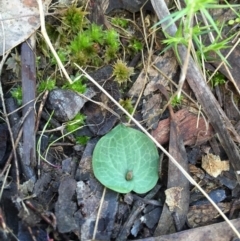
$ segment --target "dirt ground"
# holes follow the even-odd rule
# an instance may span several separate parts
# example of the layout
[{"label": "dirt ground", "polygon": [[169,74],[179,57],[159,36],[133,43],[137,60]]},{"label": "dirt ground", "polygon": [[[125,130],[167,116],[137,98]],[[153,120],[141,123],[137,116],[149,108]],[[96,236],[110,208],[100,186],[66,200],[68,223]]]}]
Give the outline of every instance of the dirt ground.
[{"label": "dirt ground", "polygon": [[[160,0],[142,1],[113,0],[67,1],[43,1],[44,23],[40,21],[42,15],[37,1],[15,1],[6,1],[2,6],[0,46],[1,57],[0,74],[1,78],[0,95],[0,177],[1,182],[0,207],[0,240],[41,241],[114,240],[118,241],[133,240],[157,241],[172,240],[196,241],[207,240],[230,241],[235,239],[240,228],[239,216],[240,200],[239,172],[240,168],[239,136],[240,130],[240,74],[239,23],[227,24],[229,20],[236,20],[236,12],[222,8],[210,13],[216,23],[223,23],[221,33],[223,40],[228,40],[218,54],[210,51],[200,67],[192,51],[186,70],[180,98],[175,98],[184,67],[184,61],[187,57],[187,47],[177,42],[177,49],[166,47],[165,37],[171,35],[172,28],[163,31],[157,23],[166,13],[164,9],[173,7],[173,1],[166,1],[166,6]],[[141,160],[151,147],[141,148],[141,142],[135,142],[134,134],[118,140],[101,154],[109,161],[104,168],[97,162],[100,158],[92,156],[99,141],[111,134],[115,127],[122,124],[132,130],[144,132],[142,126],[154,140],[158,156],[156,165],[149,159]],[[126,162],[131,162],[131,153],[137,156],[140,176],[134,187],[125,192],[123,186],[116,188],[118,174]],[[97,166],[103,169],[115,168],[101,171],[112,177],[113,184],[97,179]],[[137,180],[134,163],[125,175],[125,181]],[[43,24],[61,63],[55,58],[44,34]],[[204,46],[211,46],[211,40],[208,28],[202,38]],[[141,184],[144,188],[149,182],[151,187],[147,192],[141,192]],[[133,120],[121,110],[121,106],[133,116]],[[155,168],[151,174],[145,175],[152,164]],[[227,63],[222,64],[220,56],[227,57]],[[202,190],[208,194],[214,204],[207,199]],[[194,21],[205,22],[200,15]],[[14,5],[20,10],[15,14]],[[215,70],[217,75],[210,79]],[[103,90],[90,80],[94,80]],[[129,153],[124,148],[132,148]],[[106,90],[110,98],[102,91]]]}]

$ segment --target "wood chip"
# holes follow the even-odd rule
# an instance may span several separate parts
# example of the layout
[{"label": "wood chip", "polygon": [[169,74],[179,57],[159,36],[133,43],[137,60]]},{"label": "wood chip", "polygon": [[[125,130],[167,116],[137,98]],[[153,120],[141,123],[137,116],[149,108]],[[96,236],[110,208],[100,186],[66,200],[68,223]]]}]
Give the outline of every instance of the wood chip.
[{"label": "wood chip", "polygon": [[[193,228],[196,227],[198,227],[212,223],[214,220],[220,216],[217,210],[210,204],[206,204],[202,205],[196,206],[191,206],[187,215],[187,221],[189,226]],[[232,203],[217,203],[218,207],[225,213],[226,213],[230,210],[231,204]]]},{"label": "wood chip", "polygon": [[170,188],[165,191],[166,197],[166,202],[169,207],[170,212],[171,211],[174,211],[174,209],[180,206],[181,194],[181,193],[183,189],[182,187],[173,187],[171,188]]},{"label": "wood chip", "polygon": [[207,155],[202,157],[202,168],[210,175],[214,177],[216,177],[221,174],[222,171],[229,171],[229,161],[221,161],[220,157],[212,154],[207,154]]}]

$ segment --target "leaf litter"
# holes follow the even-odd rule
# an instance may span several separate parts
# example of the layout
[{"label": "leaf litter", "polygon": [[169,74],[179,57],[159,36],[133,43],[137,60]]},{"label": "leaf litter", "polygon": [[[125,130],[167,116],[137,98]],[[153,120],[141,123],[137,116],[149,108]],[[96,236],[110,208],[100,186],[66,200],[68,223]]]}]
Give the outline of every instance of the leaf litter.
[{"label": "leaf litter", "polygon": [[[96,219],[97,220],[100,218],[99,226],[97,228],[97,238],[99,239],[108,240],[113,229],[114,219],[115,215],[118,215],[117,210],[118,201],[116,193],[113,193],[113,197],[108,205],[114,204],[114,211],[111,212],[111,219],[108,214],[110,206],[105,207],[105,201],[103,201],[101,216],[97,215],[97,209],[98,205],[101,200],[102,186],[98,184],[91,172],[92,170],[91,164],[89,164],[91,157],[91,151],[95,144],[89,142],[90,147],[90,151],[85,155],[86,159],[83,158],[79,163],[76,177],[72,174],[68,173],[66,177],[64,171],[60,169],[55,174],[51,174],[51,179],[47,174],[41,173],[48,181],[44,184],[40,185],[43,189],[41,190],[49,191],[48,196],[49,202],[51,198],[56,191],[58,191],[58,195],[55,210],[55,214],[57,218],[58,228],[61,233],[69,232],[70,229],[78,238],[82,235],[83,240],[91,239],[91,236],[93,232],[93,227]],[[136,222],[135,226],[137,231],[133,231],[135,237],[139,237],[138,236],[143,228],[140,221]],[[79,212],[76,211],[75,197],[76,183],[75,179],[78,181],[77,186],[80,189],[77,192],[78,204],[80,208]],[[140,212],[145,209],[140,202],[136,202],[136,208],[140,208]],[[78,229],[76,225],[76,219],[78,224],[84,220],[84,225],[80,225],[81,229]],[[110,220],[112,225],[110,231],[103,227],[108,226]],[[177,214],[173,214],[174,223],[178,219],[179,215]],[[149,116],[145,115],[145,118],[148,118],[155,114],[157,107],[152,111],[153,113]],[[194,134],[196,139],[193,141],[195,145],[198,139],[198,134]],[[143,112],[147,114],[149,107],[144,107]],[[203,207],[196,207],[196,210],[200,211],[205,210]],[[110,131],[117,119],[108,127]],[[150,230],[154,228],[149,224],[151,223],[146,224],[148,227],[152,227],[148,229]],[[158,87],[153,85],[155,89],[151,91],[158,91]],[[48,154],[54,155],[54,149],[51,149],[51,152]],[[182,201],[181,197],[185,197],[187,195],[179,196],[180,203]],[[172,171],[168,177],[173,176],[175,172]],[[202,214],[203,219],[204,215],[208,214],[208,210]],[[150,121],[147,126],[152,127],[152,123]],[[229,211],[229,207],[223,210],[224,212]],[[71,210],[71,212],[66,212],[66,215],[64,215],[65,210]],[[94,202],[92,197],[98,197]],[[177,132],[176,136],[179,138],[180,134]],[[158,103],[152,106],[160,105],[162,103]],[[70,162],[73,167],[74,160]],[[67,227],[67,221],[69,225],[69,219],[71,224]],[[49,158],[56,162],[50,155]],[[48,188],[49,183],[51,183],[51,188]],[[68,186],[73,187],[68,191]],[[39,194],[38,198],[44,194],[40,193]],[[213,213],[212,217],[216,217],[216,214]],[[176,137],[175,143],[176,145],[178,139]],[[82,168],[86,164],[87,169]],[[193,143],[188,143],[189,146],[193,145]],[[195,225],[200,222],[195,221]],[[147,102],[151,101],[150,97]],[[178,157],[172,156],[179,160]],[[104,105],[108,105],[107,101]],[[209,136],[207,140],[211,140]],[[65,195],[70,191],[69,195]],[[222,209],[221,203],[219,206]],[[189,223],[192,220],[189,218]],[[107,133],[108,129],[104,132]],[[172,147],[173,143],[169,146]],[[68,176],[69,175],[73,175],[72,177]],[[48,171],[54,171],[49,169]],[[27,192],[31,192],[29,189]],[[90,209],[94,207],[94,210]],[[64,239],[64,233],[62,237]],[[128,237],[123,235],[122,237]],[[102,99],[107,99],[103,97]],[[98,187],[100,189],[97,191]],[[108,196],[106,194],[106,199]],[[131,218],[131,213],[129,217]],[[188,218],[190,216],[188,213]],[[182,225],[180,225],[180,230]],[[57,154],[60,155],[60,152]],[[187,160],[187,157],[184,158]],[[196,217],[193,219],[196,220]],[[98,191],[98,195],[96,194]],[[35,205],[37,206],[37,202]],[[171,137],[170,140],[171,143]]]},{"label": "leaf litter", "polygon": [[221,161],[220,157],[218,156],[216,156],[210,153],[202,157],[202,168],[210,175],[214,177],[216,177],[222,173],[222,171],[228,171],[230,170],[229,161]]}]

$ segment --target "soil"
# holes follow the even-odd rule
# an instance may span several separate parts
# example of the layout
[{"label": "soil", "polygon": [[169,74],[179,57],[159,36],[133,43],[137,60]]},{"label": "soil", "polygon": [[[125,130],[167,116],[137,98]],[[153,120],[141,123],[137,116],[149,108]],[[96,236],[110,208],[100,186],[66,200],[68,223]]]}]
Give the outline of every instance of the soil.
[{"label": "soil", "polygon": [[[182,91],[181,101],[174,102],[174,96],[177,90],[182,66],[171,48],[164,51],[164,33],[160,30],[154,33],[152,26],[157,23],[162,13],[158,1],[140,1],[110,0],[106,1],[90,0],[86,6],[80,1],[76,3],[78,7],[82,6],[87,13],[86,17],[89,24],[94,23],[106,29],[115,29],[119,35],[121,49],[112,60],[106,60],[106,49],[99,43],[94,45],[95,51],[94,61],[86,63],[85,71],[118,102],[130,112],[135,108],[133,117],[142,124],[163,148],[169,152],[171,156],[159,149],[159,178],[154,188],[145,194],[129,193],[118,193],[103,186],[95,177],[92,165],[93,151],[99,140],[120,123],[139,129],[101,90],[86,77],[82,84],[83,94],[68,88],[64,76],[57,66],[52,63],[52,56],[39,32],[13,48],[7,59],[2,57],[1,71],[0,130],[0,169],[1,191],[0,214],[0,240],[43,241],[114,240],[118,241],[133,240],[157,241],[170,240],[216,240],[229,241],[236,238],[236,234],[204,195],[195,187],[195,182],[201,187],[238,230],[240,229],[239,221],[240,197],[239,173],[240,167],[239,161],[240,123],[239,100],[240,79],[239,72],[239,45],[233,46],[237,40],[228,42],[229,46],[221,52],[224,57],[229,54],[230,49],[234,46],[228,60],[231,69],[223,65],[218,69],[223,82],[206,82],[195,61],[191,58]],[[72,5],[67,1],[60,7],[54,0],[46,17],[46,25],[60,32],[65,30],[62,15]],[[126,83],[120,85],[114,74],[114,65],[118,59],[124,60],[129,68],[134,68],[134,73]],[[204,68],[210,76],[222,61],[211,52]],[[234,18],[233,12],[221,9],[210,12],[215,20],[221,22]],[[56,87],[52,90],[46,90],[38,94],[37,89],[42,79],[56,79]],[[233,27],[225,24],[222,33],[223,38],[228,38],[231,34],[239,32],[239,25]],[[75,65],[66,60],[64,63],[69,74],[76,77],[80,72]],[[65,36],[54,37],[53,31],[50,35],[55,48],[63,42],[69,43]],[[172,161],[173,157],[194,180],[190,182]],[[19,85],[22,90],[22,98],[16,100],[11,93]],[[182,46],[178,48],[180,59],[184,59],[186,55],[186,48]],[[127,28],[123,20],[118,25],[113,19],[127,19]],[[77,114],[81,124],[75,128]],[[207,36],[203,41],[207,45],[211,44]],[[35,46],[31,42],[31,38],[38,40]],[[172,6],[171,1],[166,1],[168,6]],[[67,52],[69,59],[75,59]]]}]

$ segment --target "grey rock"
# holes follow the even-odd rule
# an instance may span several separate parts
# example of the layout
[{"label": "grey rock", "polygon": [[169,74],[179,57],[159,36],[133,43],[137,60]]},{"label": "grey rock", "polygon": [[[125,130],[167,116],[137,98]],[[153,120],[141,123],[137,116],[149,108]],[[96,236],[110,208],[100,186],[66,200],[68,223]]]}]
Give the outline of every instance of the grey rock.
[{"label": "grey rock", "polygon": [[[66,122],[73,119],[79,112],[87,100],[75,92],[71,90],[57,89],[53,89],[49,94],[48,100],[47,103],[47,108],[51,110],[54,110],[54,117],[61,122]],[[95,92],[90,88],[83,94],[90,99],[91,98],[95,95]]]}]

